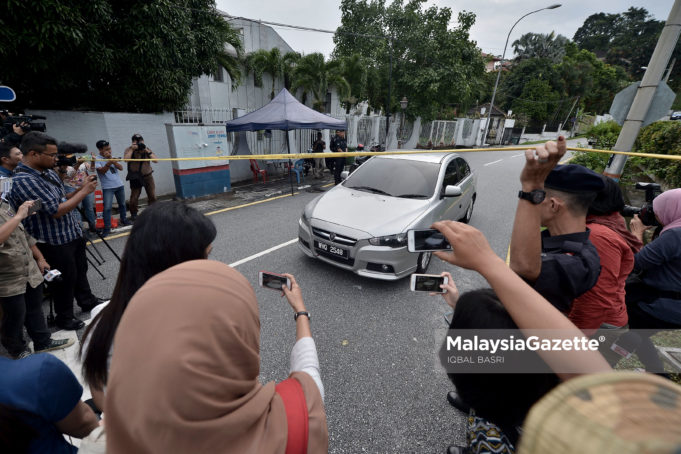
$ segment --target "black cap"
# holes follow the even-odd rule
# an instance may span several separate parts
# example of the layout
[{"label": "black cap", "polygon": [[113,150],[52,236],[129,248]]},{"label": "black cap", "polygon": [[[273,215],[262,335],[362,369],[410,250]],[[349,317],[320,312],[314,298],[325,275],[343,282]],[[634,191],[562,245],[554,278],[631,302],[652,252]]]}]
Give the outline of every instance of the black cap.
[{"label": "black cap", "polygon": [[581,165],[570,164],[568,165],[558,165],[550,172],[545,181],[544,186],[547,188],[570,193],[597,192],[604,188],[604,182],[601,175]]},{"label": "black cap", "polygon": [[99,149],[101,149],[109,145],[109,142],[105,140],[100,140],[96,142],[96,147]]},{"label": "black cap", "polygon": [[135,141],[144,140],[142,136],[141,135],[136,133],[136,134],[133,135],[131,140],[134,142]]}]

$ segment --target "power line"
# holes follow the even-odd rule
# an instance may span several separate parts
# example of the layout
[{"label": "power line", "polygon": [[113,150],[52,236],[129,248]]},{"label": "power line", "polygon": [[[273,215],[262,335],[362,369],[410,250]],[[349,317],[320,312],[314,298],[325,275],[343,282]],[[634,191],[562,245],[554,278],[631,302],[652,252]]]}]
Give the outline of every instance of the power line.
[{"label": "power line", "polygon": [[393,41],[399,41],[391,37],[383,35],[376,35],[357,33],[343,31],[337,30],[335,31],[302,26],[280,23],[275,22],[230,15],[224,12],[219,12],[225,17],[229,18],[228,21],[235,20],[243,20],[260,24],[285,28],[303,31],[307,31],[331,34],[342,34],[362,37],[384,39],[390,39]]}]

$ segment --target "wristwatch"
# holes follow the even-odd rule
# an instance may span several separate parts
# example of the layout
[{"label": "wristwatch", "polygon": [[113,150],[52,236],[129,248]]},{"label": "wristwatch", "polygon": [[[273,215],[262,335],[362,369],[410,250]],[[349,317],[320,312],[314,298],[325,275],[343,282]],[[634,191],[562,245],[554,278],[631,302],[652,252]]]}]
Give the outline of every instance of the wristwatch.
[{"label": "wristwatch", "polygon": [[518,196],[521,199],[527,200],[533,204],[537,205],[543,202],[547,193],[544,190],[536,189],[529,192],[519,191]]},{"label": "wristwatch", "polygon": [[310,313],[306,311],[302,311],[294,314],[294,320],[298,320],[297,319],[300,315],[304,315],[307,316],[308,320],[310,320]]}]

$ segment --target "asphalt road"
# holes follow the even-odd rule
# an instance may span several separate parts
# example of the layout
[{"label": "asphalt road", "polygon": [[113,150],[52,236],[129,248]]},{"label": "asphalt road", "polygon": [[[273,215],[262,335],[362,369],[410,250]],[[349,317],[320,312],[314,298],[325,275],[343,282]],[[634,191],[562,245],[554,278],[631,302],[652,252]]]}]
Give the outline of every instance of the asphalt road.
[{"label": "asphalt road", "polygon": [[[446,326],[443,315],[449,310],[441,298],[409,292],[409,279],[393,282],[374,281],[306,257],[295,243],[281,245],[297,238],[298,219],[306,203],[320,194],[303,192],[296,195],[211,216],[219,231],[210,258],[230,264],[237,262],[236,268],[249,279],[256,291],[260,307],[261,327],[261,381],[282,380],[288,375],[289,354],[296,337],[292,311],[286,301],[277,292],[257,287],[258,270],[293,273],[302,287],[307,308],[311,312],[313,335],[317,344],[325,390],[331,453],[444,453],[449,444],[464,445],[466,417],[447,403],[445,394],[453,388],[438,362],[436,353],[442,342]],[[471,224],[485,233],[496,253],[505,259],[507,253],[519,186],[518,178],[524,159],[519,151],[470,152],[464,155],[477,175],[477,199]],[[100,243],[97,247],[108,260],[100,269],[108,277],[104,281],[91,269],[89,276],[95,295],[110,297],[119,265]],[[462,292],[486,286],[484,280],[476,273],[451,267],[433,258],[428,273],[437,273],[448,269]],[[109,240],[109,244],[120,253],[127,237]],[[282,246],[259,256],[253,256],[278,246]]]}]

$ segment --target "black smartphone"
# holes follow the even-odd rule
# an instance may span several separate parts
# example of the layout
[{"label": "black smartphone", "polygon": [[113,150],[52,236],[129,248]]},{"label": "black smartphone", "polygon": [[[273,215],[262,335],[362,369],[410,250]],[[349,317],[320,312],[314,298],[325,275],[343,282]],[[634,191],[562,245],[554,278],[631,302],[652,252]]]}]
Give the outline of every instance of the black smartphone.
[{"label": "black smartphone", "polygon": [[33,205],[29,208],[28,213],[29,216],[39,211],[42,207],[42,203],[40,199],[37,199],[33,201]]},{"label": "black smartphone", "polygon": [[259,271],[259,286],[280,291],[282,290],[282,286],[286,285],[290,291],[291,287],[291,281],[287,277],[280,274],[272,273],[265,271]]},{"label": "black smartphone", "polygon": [[424,230],[408,230],[408,251],[411,252],[434,251],[452,251],[451,245],[450,245],[442,233],[434,229],[428,229]]}]

